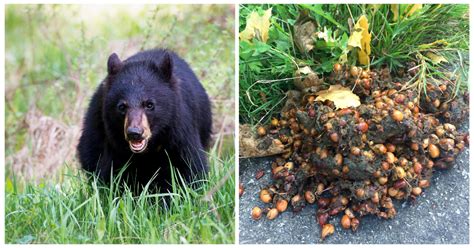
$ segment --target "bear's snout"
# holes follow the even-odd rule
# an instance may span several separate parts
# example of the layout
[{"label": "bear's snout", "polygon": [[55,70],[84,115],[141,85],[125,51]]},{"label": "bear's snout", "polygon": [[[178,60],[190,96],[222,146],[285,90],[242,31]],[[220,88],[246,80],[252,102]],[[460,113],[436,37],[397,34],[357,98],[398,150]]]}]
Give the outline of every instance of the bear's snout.
[{"label": "bear's snout", "polygon": [[128,141],[131,151],[135,153],[139,153],[144,152],[147,147],[148,141],[151,135],[150,127],[146,115],[143,111],[137,110],[131,110],[126,116],[124,123],[124,129],[125,139]]},{"label": "bear's snout", "polygon": [[145,129],[138,127],[130,127],[128,128],[127,129],[127,136],[128,140],[139,140],[143,139],[142,134],[143,136],[144,130]]}]

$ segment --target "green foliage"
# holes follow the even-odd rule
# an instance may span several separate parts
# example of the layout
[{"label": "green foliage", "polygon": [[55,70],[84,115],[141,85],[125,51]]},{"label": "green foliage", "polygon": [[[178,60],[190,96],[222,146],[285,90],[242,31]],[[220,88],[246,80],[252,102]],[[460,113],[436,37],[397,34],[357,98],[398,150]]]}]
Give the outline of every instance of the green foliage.
[{"label": "green foliage", "polygon": [[[347,41],[353,27],[361,15],[366,15],[369,21],[369,28],[372,35],[371,47],[372,51],[370,68],[388,67],[393,71],[405,66],[412,60],[416,65],[425,67],[425,73],[417,75],[416,83],[423,87],[430,82],[448,78],[447,74],[455,74],[457,87],[465,90],[467,86],[469,30],[468,5],[434,5],[424,4],[423,8],[409,16],[403,12],[410,9],[411,5],[398,5],[400,16],[396,21],[390,5],[385,4],[331,4],[273,5],[266,4],[262,5],[240,5],[239,30],[244,30],[247,16],[253,11],[261,12],[272,7],[272,14],[269,39],[266,44],[255,39],[250,43],[241,41],[239,46],[240,90],[239,94],[240,108],[240,122],[255,124],[266,122],[280,110],[284,100],[286,91],[293,88],[293,72],[303,66],[308,66],[321,75],[326,75],[331,72],[334,64],[338,62],[343,54],[348,53],[348,65],[357,65],[357,54],[348,48]],[[294,27],[302,10],[307,12],[316,25],[316,31],[325,35],[328,39],[313,38],[315,47],[309,52],[300,52],[293,41]],[[449,62],[436,64],[425,55],[429,51],[441,55]],[[446,46],[423,49],[422,44],[428,44],[440,40],[446,41]]]}]

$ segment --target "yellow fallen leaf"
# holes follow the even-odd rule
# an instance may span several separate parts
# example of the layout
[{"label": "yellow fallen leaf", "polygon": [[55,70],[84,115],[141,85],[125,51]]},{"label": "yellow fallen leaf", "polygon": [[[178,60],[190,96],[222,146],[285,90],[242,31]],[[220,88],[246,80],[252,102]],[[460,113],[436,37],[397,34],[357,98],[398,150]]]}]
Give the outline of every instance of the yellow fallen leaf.
[{"label": "yellow fallen leaf", "polygon": [[443,56],[430,52],[429,52],[425,55],[429,58],[430,58],[433,63],[434,64],[438,64],[442,62],[448,62]]},{"label": "yellow fallen leaf", "polygon": [[349,36],[348,45],[352,47],[356,47],[361,48],[362,32],[362,31],[360,28],[359,30],[355,29],[354,30],[350,37]]},{"label": "yellow fallen leaf", "polygon": [[391,9],[393,16],[393,21],[397,21],[399,17],[399,5],[397,4],[391,4]]},{"label": "yellow fallen leaf", "polygon": [[[393,15],[393,21],[398,21],[399,19],[403,19],[412,15],[421,9],[422,9],[423,5],[424,4],[391,4],[391,11]],[[403,11],[403,13],[400,13],[400,11]]]},{"label": "yellow fallen leaf", "polygon": [[344,87],[340,85],[331,85],[329,89],[320,91],[316,93],[317,96],[316,101],[324,101],[328,100],[332,101],[337,109],[352,107],[357,107],[361,104],[359,97],[355,94],[348,88]]},{"label": "yellow fallen leaf", "polygon": [[410,7],[412,8],[406,8],[409,9],[408,13],[406,13],[405,17],[409,17],[410,16],[422,8],[423,5],[421,4],[414,4]]},{"label": "yellow fallen leaf", "polygon": [[438,48],[442,48],[448,46],[449,44],[446,40],[442,39],[441,40],[437,40],[433,42],[425,44],[418,45],[419,49],[427,49]]},{"label": "yellow fallen leaf", "polygon": [[361,48],[362,46],[361,47],[362,34],[363,30],[360,26],[358,21],[355,25],[351,34],[348,40],[348,43],[347,43],[349,47],[356,47]]},{"label": "yellow fallen leaf", "polygon": [[365,51],[367,50],[360,50],[359,49],[358,54],[359,63],[363,65],[368,65],[370,61],[370,59],[369,54]]},{"label": "yellow fallen leaf", "polygon": [[239,39],[246,41],[251,41],[255,37],[256,37],[265,43],[268,39],[269,35],[270,20],[272,8],[268,8],[262,16],[259,15],[258,12],[254,11],[250,14],[247,20],[245,29],[239,34]]},{"label": "yellow fallen leaf", "polygon": [[354,30],[349,38],[348,43],[349,46],[354,48],[355,47],[359,48],[358,51],[358,58],[360,63],[364,65],[368,65],[370,61],[370,57],[369,56],[371,52],[370,43],[371,39],[371,35],[368,30],[369,30],[369,25],[367,17],[364,15],[359,18],[358,22],[354,25]]}]

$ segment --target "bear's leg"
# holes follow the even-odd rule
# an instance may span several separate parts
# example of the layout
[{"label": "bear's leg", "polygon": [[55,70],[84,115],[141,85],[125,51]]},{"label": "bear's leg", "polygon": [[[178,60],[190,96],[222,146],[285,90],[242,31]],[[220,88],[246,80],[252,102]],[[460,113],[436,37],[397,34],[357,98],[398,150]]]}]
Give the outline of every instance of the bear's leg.
[{"label": "bear's leg", "polygon": [[187,141],[187,145],[182,148],[181,158],[182,157],[181,165],[179,165],[181,175],[185,178],[187,182],[191,182],[195,179],[202,178],[208,171],[208,163],[207,156],[204,150],[204,148],[201,144],[199,135],[194,135],[196,136]]},{"label": "bear's leg", "polygon": [[104,151],[102,143],[103,142],[100,138],[101,136],[97,131],[90,127],[86,127],[83,131],[78,147],[78,153],[81,164],[83,169],[91,173],[95,173],[102,163],[101,162],[103,159],[103,153]]}]

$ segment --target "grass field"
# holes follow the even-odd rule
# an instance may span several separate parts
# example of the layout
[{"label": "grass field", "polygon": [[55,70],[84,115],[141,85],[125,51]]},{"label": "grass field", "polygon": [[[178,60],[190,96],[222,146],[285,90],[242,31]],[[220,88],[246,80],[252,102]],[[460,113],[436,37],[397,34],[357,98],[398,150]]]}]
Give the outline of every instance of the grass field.
[{"label": "grass field", "polygon": [[[204,6],[124,6],[8,5],[6,9],[6,90],[5,141],[6,150],[5,217],[5,239],[7,243],[234,243],[234,167],[234,10],[233,6],[214,5]],[[163,195],[143,194],[135,197],[127,190],[122,192],[113,187],[105,188],[95,182],[89,183],[77,162],[75,151],[83,114],[92,93],[105,75],[107,57],[114,51],[123,59],[140,50],[155,47],[168,48],[176,52],[189,62],[211,97],[213,105],[213,145],[209,151],[210,173],[196,190],[180,186],[177,174],[173,193]]]}]

